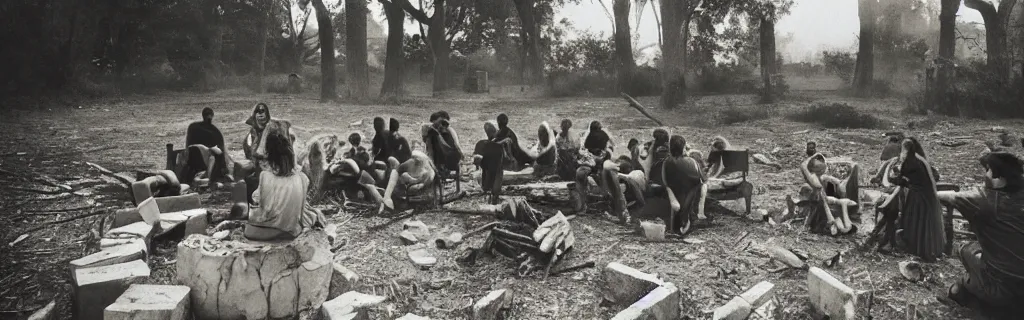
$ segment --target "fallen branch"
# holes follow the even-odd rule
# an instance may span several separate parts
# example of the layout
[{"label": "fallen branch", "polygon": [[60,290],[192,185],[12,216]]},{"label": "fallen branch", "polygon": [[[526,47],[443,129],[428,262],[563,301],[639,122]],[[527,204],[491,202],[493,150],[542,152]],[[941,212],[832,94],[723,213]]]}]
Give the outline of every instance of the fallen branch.
[{"label": "fallen branch", "polygon": [[89,209],[95,207],[91,205],[76,207],[72,208],[54,209],[30,209],[22,210],[22,212],[27,213],[53,213],[64,212],[84,210]]},{"label": "fallen branch", "polygon": [[89,217],[105,214],[107,210],[97,210],[89,213],[76,216],[60,220],[50,222],[42,223],[44,224],[29,229],[23,232],[25,234],[31,233],[45,228],[49,226],[65,223],[78,220]]},{"label": "fallen branch", "polygon": [[94,168],[102,173],[115,179],[123,183],[125,186],[130,188],[133,182],[128,179],[118,175],[111,171],[97,164],[89,162],[86,162],[86,164]]},{"label": "fallen branch", "polygon": [[592,268],[596,266],[596,263],[593,261],[588,261],[588,262],[578,265],[568,267],[558,270],[555,271],[550,274],[550,276],[556,276],[560,274],[574,271],[587,268]]},{"label": "fallen branch", "polygon": [[426,211],[419,211],[410,209],[407,212],[400,215],[392,218],[385,222],[381,224],[367,227],[368,231],[377,231],[381,230],[394,223],[398,221],[406,219]]},{"label": "fallen branch", "polygon": [[665,126],[662,122],[654,117],[645,110],[645,107],[632,97],[625,93],[621,93],[622,97],[626,99],[630,106],[636,109],[640,112],[645,116],[655,122],[660,126]]},{"label": "fallen branch", "polygon": [[41,194],[52,195],[56,195],[60,194],[65,193],[65,190],[55,190],[53,191],[19,187],[8,186],[4,187],[5,190],[25,192]]}]

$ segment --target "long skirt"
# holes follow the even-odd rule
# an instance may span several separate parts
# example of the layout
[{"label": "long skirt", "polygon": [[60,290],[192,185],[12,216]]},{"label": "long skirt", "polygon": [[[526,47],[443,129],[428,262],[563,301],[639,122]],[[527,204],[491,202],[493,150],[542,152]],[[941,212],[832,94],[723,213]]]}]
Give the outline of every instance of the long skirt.
[{"label": "long skirt", "polygon": [[942,210],[936,194],[931,190],[923,190],[917,187],[912,186],[907,189],[905,201],[901,209],[901,216],[899,220],[900,227],[903,231],[903,238],[905,245],[905,250],[909,253],[916,255],[925,261],[930,262],[936,261],[943,251],[945,242],[945,236],[943,223]]}]

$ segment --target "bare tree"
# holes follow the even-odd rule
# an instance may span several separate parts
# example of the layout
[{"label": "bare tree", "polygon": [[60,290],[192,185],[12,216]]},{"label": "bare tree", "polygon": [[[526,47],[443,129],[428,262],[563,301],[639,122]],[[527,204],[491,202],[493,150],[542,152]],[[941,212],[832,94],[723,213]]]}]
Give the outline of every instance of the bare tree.
[{"label": "bare tree", "polygon": [[367,42],[367,5],[366,0],[345,0],[346,30],[345,34],[346,38],[346,52],[347,58],[345,64],[346,65],[347,77],[346,85],[347,91],[346,97],[358,101],[364,101],[369,96],[369,86]]},{"label": "bare tree", "polygon": [[336,85],[337,87],[337,77],[335,67],[334,37],[330,13],[322,0],[305,0],[312,1],[316,15],[318,24],[318,33],[320,45],[321,57],[321,101],[325,102],[337,100]]},{"label": "bare tree", "polygon": [[378,0],[383,6],[384,12],[388,21],[388,35],[386,47],[385,70],[385,74],[380,93],[380,97],[384,98],[389,97],[397,97],[401,96],[403,88],[403,74],[405,59],[403,48],[404,42],[404,26],[406,14],[400,4],[387,0]]},{"label": "bare tree", "polygon": [[767,103],[772,103],[776,102],[775,86],[774,81],[778,74],[777,55],[776,47],[775,30],[776,15],[772,12],[768,12],[760,17],[759,36],[760,68],[763,85],[762,102]]},{"label": "bare tree", "polygon": [[447,90],[449,80],[448,78],[450,54],[450,43],[445,30],[447,14],[446,9],[446,0],[434,0],[432,4],[433,8],[433,12],[429,17],[425,12],[421,2],[421,8],[417,8],[412,5],[409,0],[393,0],[400,3],[403,8],[411,17],[420,23],[428,25],[427,37],[427,41],[433,60],[433,80],[432,89],[435,96]]},{"label": "bare tree", "polygon": [[523,39],[524,49],[523,60],[525,68],[529,73],[529,78],[534,83],[539,83],[543,82],[543,70],[544,62],[540,46],[540,26],[535,9],[536,0],[512,0],[515,6],[519,16],[521,25],[521,36]]},{"label": "bare tree", "polygon": [[1000,79],[1005,80],[1009,78],[1011,65],[1010,67],[1007,43],[1007,30],[1013,9],[1018,0],[1000,0],[998,3],[998,9],[988,0],[964,0],[964,5],[979,12],[982,16],[986,32],[986,42],[987,64],[990,69]]},{"label": "bare tree", "polygon": [[858,5],[860,25],[859,45],[854,75],[853,86],[858,94],[863,95],[868,94],[874,80],[874,57],[873,52],[874,46],[874,32],[877,22],[877,18],[876,9],[878,5],[877,0],[859,0]]},{"label": "bare tree", "polygon": [[617,66],[618,81],[620,90],[626,93],[636,68],[636,63],[633,54],[632,43],[632,34],[630,30],[629,20],[630,4],[630,0],[615,0],[613,6],[615,26],[614,33],[614,37],[616,57],[618,61]]},{"label": "bare tree", "polygon": [[950,98],[950,85],[954,66],[956,15],[959,8],[960,0],[941,0],[941,5],[939,17],[940,28],[939,45],[939,56],[936,61],[938,71],[936,77],[936,82],[931,99],[933,105],[939,106],[939,111],[949,115],[956,115],[958,112],[953,99]]},{"label": "bare tree", "polygon": [[664,108],[672,109],[686,102],[685,70],[684,65],[687,57],[686,46],[689,36],[689,21],[695,9],[700,5],[700,1],[694,0],[678,0],[674,1],[661,1],[663,45],[662,49],[661,70],[663,89],[661,103]]}]

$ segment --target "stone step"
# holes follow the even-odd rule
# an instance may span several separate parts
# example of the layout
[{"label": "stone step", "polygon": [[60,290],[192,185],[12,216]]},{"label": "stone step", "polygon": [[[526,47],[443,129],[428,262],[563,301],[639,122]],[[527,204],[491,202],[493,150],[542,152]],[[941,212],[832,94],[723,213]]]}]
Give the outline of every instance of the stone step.
[{"label": "stone step", "polygon": [[104,320],[139,320],[143,319],[154,320],[185,320],[191,318],[189,293],[191,289],[185,286],[133,284],[129,287],[115,302],[104,309]]},{"label": "stone step", "polygon": [[146,262],[139,260],[112,265],[78,269],[73,271],[72,288],[72,309],[73,319],[103,319],[104,309],[116,301],[128,288],[131,284],[145,281],[150,275],[150,270]]}]

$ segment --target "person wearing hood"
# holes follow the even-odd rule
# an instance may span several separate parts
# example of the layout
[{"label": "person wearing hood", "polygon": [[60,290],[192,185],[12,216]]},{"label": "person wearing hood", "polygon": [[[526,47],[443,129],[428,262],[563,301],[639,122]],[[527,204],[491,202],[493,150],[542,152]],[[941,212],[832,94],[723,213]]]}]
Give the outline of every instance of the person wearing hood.
[{"label": "person wearing hood", "polygon": [[430,157],[441,172],[451,172],[457,170],[462,158],[462,152],[455,129],[450,126],[450,118],[447,112],[443,111],[439,111],[431,115],[429,124],[424,124],[421,128],[422,138],[425,144],[426,152]]},{"label": "person wearing hood", "polygon": [[205,171],[208,178],[213,182],[220,180],[231,180],[233,164],[226,151],[222,133],[213,123],[214,113],[213,109],[207,107],[202,110],[202,120],[193,123],[188,126],[186,137],[185,165],[177,175],[182,183],[191,183],[198,172]]},{"label": "person wearing hood", "polygon": [[246,160],[256,160],[256,152],[259,148],[262,140],[262,135],[267,125],[271,119],[271,115],[267,104],[261,102],[254,105],[253,110],[250,116],[246,121],[245,124],[250,126],[251,128],[243,143],[243,150]]},{"label": "person wearing hood", "polygon": [[489,195],[488,203],[492,204],[498,204],[502,188],[504,173],[505,149],[502,145],[493,141],[497,134],[498,130],[498,123],[492,119],[484,123],[484,131],[486,138],[477,142],[474,148],[473,161],[474,165],[480,169],[480,177],[479,182],[484,193]]},{"label": "person wearing hood", "polygon": [[544,120],[538,128],[538,143],[531,148],[529,152],[530,156],[535,159],[534,170],[534,175],[539,178],[556,173],[556,169],[557,151],[554,132],[548,123]]},{"label": "person wearing hood", "polygon": [[563,119],[560,124],[560,129],[555,140],[557,161],[556,159],[557,174],[561,180],[568,181],[574,181],[579,162],[579,152],[581,147],[578,136],[571,133],[572,121],[568,119]]},{"label": "person wearing hood", "polygon": [[982,156],[979,161],[985,172],[985,185],[958,192],[940,190],[937,197],[941,204],[951,206],[962,213],[979,239],[964,246],[959,253],[959,257],[966,271],[965,275],[948,289],[948,298],[961,305],[992,313],[993,318],[1018,318],[1020,313],[1012,314],[1015,307],[1020,312],[1020,302],[1024,301],[1024,162],[1015,155],[1004,152],[992,152]]},{"label": "person wearing hood", "polygon": [[387,164],[388,158],[393,157],[392,153],[395,148],[390,144],[394,141],[391,137],[391,131],[387,129],[385,120],[381,117],[375,117],[373,120],[373,125],[375,134],[371,142],[371,151],[374,162],[377,162]]}]

